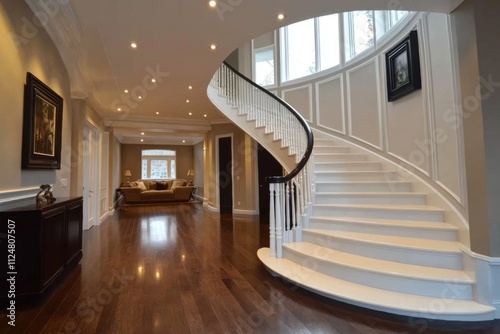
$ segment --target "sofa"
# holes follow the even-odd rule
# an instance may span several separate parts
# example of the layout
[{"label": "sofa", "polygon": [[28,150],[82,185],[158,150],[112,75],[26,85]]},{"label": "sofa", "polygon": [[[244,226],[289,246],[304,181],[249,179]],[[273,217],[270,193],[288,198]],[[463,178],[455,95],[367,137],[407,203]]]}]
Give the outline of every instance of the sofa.
[{"label": "sofa", "polygon": [[174,202],[178,202],[189,201],[194,187],[187,185],[187,181],[183,179],[179,179],[175,180],[138,180],[122,186],[119,188],[123,194],[125,199],[125,203],[151,203]]}]

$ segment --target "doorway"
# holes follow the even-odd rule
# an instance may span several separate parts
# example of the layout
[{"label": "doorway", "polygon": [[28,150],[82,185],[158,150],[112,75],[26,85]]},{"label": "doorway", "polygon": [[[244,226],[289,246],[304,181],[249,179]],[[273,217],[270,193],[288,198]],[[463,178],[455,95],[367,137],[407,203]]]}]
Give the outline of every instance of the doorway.
[{"label": "doorway", "polygon": [[219,202],[219,207],[220,213],[228,213],[232,214],[233,210],[233,172],[232,149],[232,137],[220,137],[218,140],[218,168]]},{"label": "doorway", "polygon": [[99,222],[99,215],[100,211],[99,204],[100,203],[99,196],[99,158],[100,134],[89,126],[84,126],[83,154],[83,227],[86,231]]},{"label": "doorway", "polygon": [[269,217],[270,203],[269,183],[266,181],[266,177],[275,176],[279,176],[283,175],[283,169],[280,163],[262,146],[258,143],[258,171],[259,193],[259,214],[261,221],[267,221]]}]

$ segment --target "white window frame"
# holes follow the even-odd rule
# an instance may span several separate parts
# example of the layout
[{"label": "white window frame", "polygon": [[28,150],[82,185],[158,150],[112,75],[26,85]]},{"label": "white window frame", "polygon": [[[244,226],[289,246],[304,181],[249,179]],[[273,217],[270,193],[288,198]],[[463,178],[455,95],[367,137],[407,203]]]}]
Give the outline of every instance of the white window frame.
[{"label": "white window frame", "polygon": [[[156,150],[157,149],[148,149],[146,150],[141,150],[141,177],[143,174],[143,161],[146,160],[148,165],[146,166],[147,172],[147,177],[142,179],[162,179],[166,180],[171,179],[175,179],[176,175],[172,176],[171,171],[171,161],[176,161],[176,150],[162,150],[164,151],[169,151],[174,153],[174,155],[144,155],[143,152],[146,151]],[[167,178],[151,178],[151,160],[163,160],[167,161]],[[175,168],[177,169],[177,163]],[[177,174],[177,170],[174,172]],[[158,149],[159,151],[163,149]]]}]

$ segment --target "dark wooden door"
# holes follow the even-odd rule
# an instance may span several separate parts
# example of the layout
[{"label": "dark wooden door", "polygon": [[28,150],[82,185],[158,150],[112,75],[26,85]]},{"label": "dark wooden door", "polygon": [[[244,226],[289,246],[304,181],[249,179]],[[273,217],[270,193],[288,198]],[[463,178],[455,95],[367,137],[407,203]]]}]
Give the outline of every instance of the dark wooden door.
[{"label": "dark wooden door", "polygon": [[262,219],[267,219],[269,215],[269,184],[265,180],[266,177],[273,176],[279,176],[283,175],[283,171],[282,167],[278,161],[263,147],[259,143],[258,148],[258,170],[259,192],[259,214]]},{"label": "dark wooden door", "polygon": [[219,165],[219,195],[220,213],[232,213],[233,204],[232,177],[232,152],[231,137],[224,137],[219,139],[219,155],[218,159]]}]

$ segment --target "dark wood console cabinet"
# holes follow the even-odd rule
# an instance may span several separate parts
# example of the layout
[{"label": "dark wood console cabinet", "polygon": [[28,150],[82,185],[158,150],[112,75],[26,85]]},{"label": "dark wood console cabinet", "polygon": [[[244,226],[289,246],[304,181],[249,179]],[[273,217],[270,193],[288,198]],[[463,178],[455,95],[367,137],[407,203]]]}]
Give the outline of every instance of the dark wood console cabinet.
[{"label": "dark wood console cabinet", "polygon": [[[0,212],[0,246],[2,255],[0,259],[2,269],[0,273],[0,300],[5,301],[11,288],[6,279],[12,276],[8,273],[15,272],[15,297],[16,301],[40,299],[45,292],[57,285],[65,275],[77,265],[82,257],[82,197],[56,199],[55,203],[38,208],[34,205],[20,207]],[[14,267],[9,267],[14,260]]]}]

